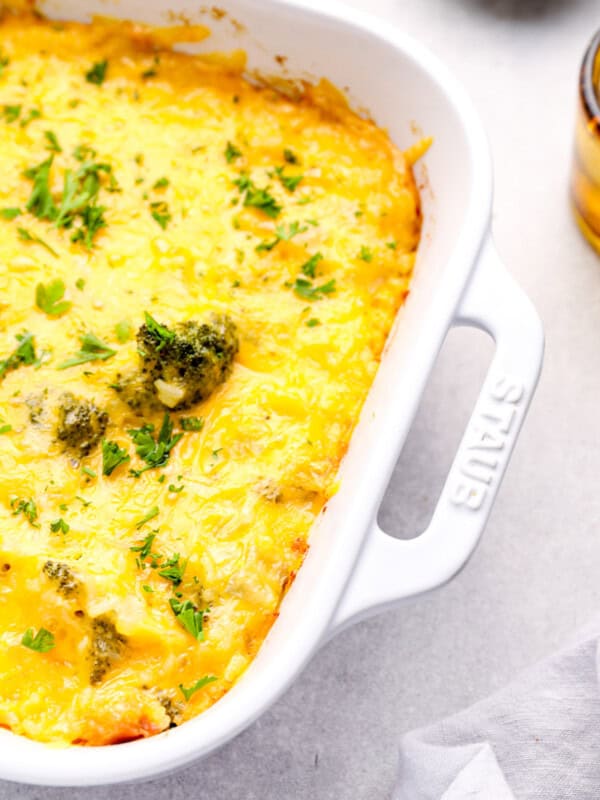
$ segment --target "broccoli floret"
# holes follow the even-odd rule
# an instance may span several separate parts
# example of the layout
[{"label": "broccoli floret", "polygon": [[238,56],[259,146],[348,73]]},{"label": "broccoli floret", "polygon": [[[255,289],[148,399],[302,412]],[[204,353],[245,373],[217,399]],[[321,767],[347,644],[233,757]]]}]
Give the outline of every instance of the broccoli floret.
[{"label": "broccoli floret", "polygon": [[80,582],[75,576],[68,565],[62,562],[51,560],[47,560],[44,565],[43,570],[49,579],[56,582],[58,591],[66,597],[73,596],[80,588]]},{"label": "broccoli floret", "polygon": [[65,448],[75,453],[81,457],[89,454],[102,438],[106,430],[109,418],[107,413],[101,410],[91,401],[74,397],[71,393],[66,393],[62,396],[58,414],[57,436],[58,440],[64,443]]},{"label": "broccoli floret", "polygon": [[182,713],[184,708],[183,704],[175,699],[175,690],[161,689],[156,689],[153,693],[164,709],[170,720],[170,727],[177,727],[183,720]]},{"label": "broccoli floret", "polygon": [[92,619],[92,641],[90,649],[91,665],[90,680],[93,685],[102,681],[106,673],[110,670],[114,663],[120,659],[127,643],[126,637],[119,633],[114,624],[108,617],[103,615]]},{"label": "broccoli floret", "polygon": [[209,322],[190,321],[178,323],[171,329],[156,322],[150,315],[146,313],[146,321],[140,328],[137,335],[138,350],[142,361],[141,370],[142,383],[153,392],[163,406],[173,409],[184,409],[208,397],[231,373],[234,358],[239,348],[236,326],[227,315],[213,315]]}]

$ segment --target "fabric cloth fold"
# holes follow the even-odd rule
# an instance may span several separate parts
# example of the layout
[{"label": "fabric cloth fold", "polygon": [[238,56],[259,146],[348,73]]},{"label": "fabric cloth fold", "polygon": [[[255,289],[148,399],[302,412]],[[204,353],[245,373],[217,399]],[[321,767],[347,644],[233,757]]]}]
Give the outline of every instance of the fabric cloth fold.
[{"label": "fabric cloth fold", "polygon": [[600,800],[600,715],[599,654],[600,619],[596,624],[571,645],[532,667],[507,687],[469,708],[445,720],[407,734],[401,742],[399,777],[393,800]]}]

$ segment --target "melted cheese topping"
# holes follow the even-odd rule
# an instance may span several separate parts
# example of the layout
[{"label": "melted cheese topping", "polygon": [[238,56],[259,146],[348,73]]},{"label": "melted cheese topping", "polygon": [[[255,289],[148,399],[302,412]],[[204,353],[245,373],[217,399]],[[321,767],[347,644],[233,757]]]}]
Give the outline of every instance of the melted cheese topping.
[{"label": "melted cheese topping", "polygon": [[[421,150],[404,157],[382,131],[341,104],[324,82],[291,99],[269,88],[250,85],[229,65],[170,51],[163,33],[124,23],[56,24],[24,16],[7,16],[2,20],[0,94],[0,208],[22,212],[0,212],[0,358],[8,358],[24,330],[33,335],[37,363],[6,370],[0,389],[0,725],[40,741],[98,745],[151,735],[200,713],[226,693],[252,659],[275,618],[282,596],[302,563],[311,524],[335,489],[337,470],[378,365],[385,338],[408,289],[420,228],[418,200],[409,164]],[[203,418],[201,431],[184,431],[165,464],[135,477],[128,470],[145,467],[128,431],[151,422],[159,429],[164,412],[134,412],[115,389],[121,376],[139,367],[135,334],[146,312],[165,325],[226,312],[238,327],[240,346],[231,375],[207,400],[171,417],[176,434],[183,415]],[[79,223],[67,228],[26,210],[35,182],[23,173],[53,155],[48,184],[53,203],[60,206],[65,172],[80,168],[82,155],[111,169],[98,172],[105,225],[93,235],[91,248],[71,238]],[[106,438],[127,450],[131,460],[103,476],[102,445],[77,458],[56,438],[57,413],[67,391],[107,412]],[[116,354],[65,369],[56,368],[78,351],[85,332],[92,332]],[[47,313],[36,305],[36,287],[62,279],[69,308],[58,314]],[[242,175],[266,190],[280,212],[246,204]],[[196,638],[168,602],[174,598],[203,620],[204,638]],[[180,585],[159,573],[176,554],[185,567]],[[41,629],[50,633],[50,649],[24,646]],[[115,327],[124,321],[133,330],[132,338],[121,343]],[[94,84],[86,73],[106,60],[105,74]],[[182,692],[207,675],[214,678],[188,697]],[[296,187],[285,179],[302,175]]]}]

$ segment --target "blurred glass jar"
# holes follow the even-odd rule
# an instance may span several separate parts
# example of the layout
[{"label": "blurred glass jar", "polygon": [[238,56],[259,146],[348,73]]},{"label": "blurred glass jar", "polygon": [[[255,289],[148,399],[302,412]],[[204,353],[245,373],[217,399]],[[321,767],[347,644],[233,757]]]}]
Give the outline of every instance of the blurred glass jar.
[{"label": "blurred glass jar", "polygon": [[596,250],[600,253],[600,56],[600,31],[592,40],[586,52],[581,66],[579,88],[579,99],[575,133],[574,154],[571,181],[571,194],[576,220],[584,235]]}]

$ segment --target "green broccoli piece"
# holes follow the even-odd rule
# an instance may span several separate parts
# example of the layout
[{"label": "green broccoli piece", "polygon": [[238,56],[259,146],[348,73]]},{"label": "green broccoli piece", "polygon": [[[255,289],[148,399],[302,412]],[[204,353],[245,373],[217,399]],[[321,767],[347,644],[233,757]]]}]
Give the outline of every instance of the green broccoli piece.
[{"label": "green broccoli piece", "polygon": [[75,397],[70,393],[65,393],[62,397],[58,415],[57,436],[58,440],[64,443],[65,448],[82,457],[88,455],[104,436],[109,420],[108,414],[100,409],[91,401]]},{"label": "green broccoli piece", "polygon": [[58,592],[62,594],[67,598],[79,591],[81,585],[79,580],[75,576],[68,565],[63,562],[53,560],[49,560],[44,563],[43,571],[49,579],[56,583]]},{"label": "green broccoli piece", "polygon": [[137,342],[141,360],[141,379],[147,390],[151,390],[162,405],[170,409],[185,409],[196,403],[209,397],[212,392],[228,378],[232,370],[233,360],[239,349],[239,342],[235,323],[226,315],[213,315],[209,322],[190,321],[178,323],[171,329],[159,323],[146,313],[146,320],[137,333]]},{"label": "green broccoli piece", "polygon": [[107,616],[103,615],[92,619],[92,640],[90,648],[91,667],[90,674],[90,681],[92,685],[100,683],[111,668],[122,657],[127,641],[126,637],[118,632],[113,622]]}]

